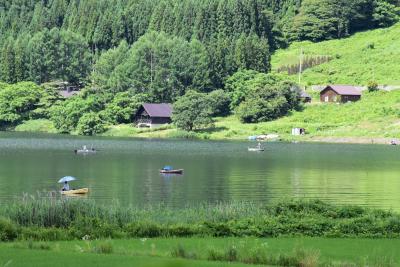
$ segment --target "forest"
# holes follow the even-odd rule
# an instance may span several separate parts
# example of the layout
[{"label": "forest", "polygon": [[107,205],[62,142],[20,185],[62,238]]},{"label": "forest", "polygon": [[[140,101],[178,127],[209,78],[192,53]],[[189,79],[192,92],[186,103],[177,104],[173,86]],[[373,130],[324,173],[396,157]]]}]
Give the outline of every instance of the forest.
[{"label": "forest", "polygon": [[[399,20],[400,0],[190,0],[10,0],[0,0],[0,81],[9,84],[14,84],[28,81],[45,87],[49,82],[64,81],[84,89],[78,100],[57,101],[47,102],[40,98],[37,103],[46,102],[47,108],[41,114],[46,118],[52,118],[51,114],[66,112],[68,105],[75,112],[74,102],[84,102],[88,99],[96,99],[96,108],[82,107],[90,113],[81,112],[72,116],[75,122],[72,126],[52,119],[61,132],[69,132],[77,127],[77,122],[85,114],[87,118],[97,121],[106,119],[99,112],[118,102],[122,108],[137,105],[138,98],[156,102],[172,102],[192,91],[206,95],[216,90],[223,90],[230,102],[237,102],[228,82],[232,77],[249,76],[248,70],[259,73],[258,78],[271,70],[271,55],[277,49],[287,47],[291,42],[304,40],[319,41],[346,37],[358,31],[391,26]],[[248,116],[242,113],[255,113],[237,103],[227,105],[231,108],[223,113],[242,110],[241,120],[248,122],[273,119],[279,116]],[[279,97],[286,95],[286,101],[273,100],[281,106],[297,107],[284,92],[276,92],[275,87],[267,94]],[[2,127],[17,124],[20,119],[2,123]],[[285,77],[273,78],[268,78],[284,84]],[[124,119],[115,120],[110,123],[130,121],[125,115]],[[277,86],[268,81],[260,84],[268,84],[270,88]],[[252,94],[253,101],[261,96]],[[232,90],[243,90],[241,85]],[[284,115],[279,109],[275,114]],[[10,112],[9,106],[3,109]],[[16,88],[12,85],[3,87]],[[0,110],[2,118],[5,113]],[[25,120],[31,117],[22,116]],[[211,110],[207,114],[216,113]],[[47,99],[53,99],[46,94]]]}]

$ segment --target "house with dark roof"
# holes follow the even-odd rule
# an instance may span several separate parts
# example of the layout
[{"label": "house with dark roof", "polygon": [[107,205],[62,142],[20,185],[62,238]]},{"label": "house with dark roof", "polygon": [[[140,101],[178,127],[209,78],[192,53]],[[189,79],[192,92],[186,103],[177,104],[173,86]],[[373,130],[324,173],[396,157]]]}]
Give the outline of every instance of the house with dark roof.
[{"label": "house with dark roof", "polygon": [[320,93],[320,98],[321,102],[327,102],[342,103],[353,102],[357,101],[361,99],[361,90],[358,88],[354,86],[346,85],[327,85]]},{"label": "house with dark roof", "polygon": [[138,127],[148,127],[152,128],[171,123],[172,122],[171,118],[173,109],[171,104],[167,103],[156,104],[150,103],[144,103],[137,112],[135,116],[135,122]]}]

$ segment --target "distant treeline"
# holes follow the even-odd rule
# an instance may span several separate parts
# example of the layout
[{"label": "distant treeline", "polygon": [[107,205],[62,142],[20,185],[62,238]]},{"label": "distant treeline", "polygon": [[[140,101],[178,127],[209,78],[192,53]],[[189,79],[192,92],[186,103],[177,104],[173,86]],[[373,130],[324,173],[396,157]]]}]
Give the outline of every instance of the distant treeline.
[{"label": "distant treeline", "polygon": [[[309,40],[316,41],[344,37],[356,31],[392,25],[398,20],[398,0],[195,0],[28,0],[0,0],[0,81],[11,83],[27,80],[42,83],[54,80],[64,80],[76,84],[82,82],[89,85],[92,81],[91,75],[100,56],[106,52],[119,46],[123,40],[128,47],[135,43],[141,36],[154,32],[165,32],[165,37],[155,40],[154,47],[162,47],[157,41],[164,42],[166,38],[179,41],[168,46],[167,57],[181,56],[185,60],[185,54],[174,55],[172,51],[179,51],[178,45],[189,43],[197,47],[200,57],[194,60],[198,63],[201,59],[209,75],[197,83],[207,87],[207,91],[222,88],[227,78],[240,69],[250,69],[263,72],[270,71],[270,53],[276,49],[285,46],[293,40]],[[145,80],[152,82],[152,78],[157,77],[165,85],[172,80],[151,67],[149,72],[141,73]],[[183,77],[182,86],[194,84]],[[172,69],[172,72],[179,73],[179,69]],[[152,57],[145,59],[151,63]],[[159,59],[165,56],[159,53]],[[121,86],[126,88],[131,85]]]}]

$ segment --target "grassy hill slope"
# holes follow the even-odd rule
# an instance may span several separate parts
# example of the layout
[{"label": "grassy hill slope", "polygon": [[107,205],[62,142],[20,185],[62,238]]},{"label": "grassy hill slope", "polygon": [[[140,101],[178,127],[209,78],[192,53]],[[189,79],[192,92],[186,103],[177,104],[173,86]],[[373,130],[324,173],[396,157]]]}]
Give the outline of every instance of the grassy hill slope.
[{"label": "grassy hill slope", "polygon": [[[298,42],[293,44],[287,49],[277,51],[272,58],[272,65],[274,70],[284,65],[298,64],[301,49],[303,49],[305,56],[327,55],[333,58],[330,62],[314,67],[305,71],[302,78],[302,83],[306,85],[312,85],[332,83],[341,84],[346,84],[365,85],[370,81],[375,81],[379,84],[384,85],[400,85],[400,23],[388,28],[358,33],[348,38],[317,43],[307,42]],[[299,76],[293,75],[293,79],[297,81]]]},{"label": "grassy hill slope", "polygon": [[[172,137],[195,137],[209,139],[247,139],[248,136],[253,135],[276,133],[284,140],[300,139],[301,140],[335,141],[344,142],[367,143],[373,142],[382,143],[387,143],[393,138],[400,138],[400,90],[390,92],[380,91],[371,93],[367,92],[363,93],[362,99],[358,102],[343,104],[332,104],[320,103],[315,94],[313,103],[305,106],[303,111],[293,113],[286,117],[274,121],[255,124],[243,124],[234,116],[223,118],[218,118],[214,128],[193,133],[180,132],[171,126],[159,129],[139,130],[130,125],[124,125],[114,126],[104,135],[113,136],[129,136],[159,138]],[[306,129],[308,135],[295,138],[291,135],[292,127],[302,127]]]}]

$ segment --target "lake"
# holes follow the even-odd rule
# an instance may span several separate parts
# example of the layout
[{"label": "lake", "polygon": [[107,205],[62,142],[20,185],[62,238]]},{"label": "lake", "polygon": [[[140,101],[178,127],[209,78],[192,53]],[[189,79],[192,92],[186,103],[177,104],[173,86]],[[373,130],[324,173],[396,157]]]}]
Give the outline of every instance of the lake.
[{"label": "lake", "polygon": [[[292,198],[320,199],[337,204],[349,203],[400,211],[400,147],[376,145],[368,145],[292,143],[266,143],[266,151],[261,153],[247,151],[247,146],[256,146],[254,142],[170,140],[150,140],[119,138],[94,138],[53,135],[10,133],[0,133],[0,201],[12,200],[26,193],[33,195],[59,189],[58,179],[67,175],[76,176],[78,180],[71,183],[71,187],[90,187],[90,193],[87,197],[102,203],[106,203],[115,200],[124,205],[135,205],[167,203],[173,206],[181,206],[203,202],[238,201],[249,201],[266,203]],[[183,176],[161,176],[158,170],[165,165],[171,165],[185,170]],[[100,151],[94,155],[77,155],[72,152],[83,145],[92,146]]]}]

